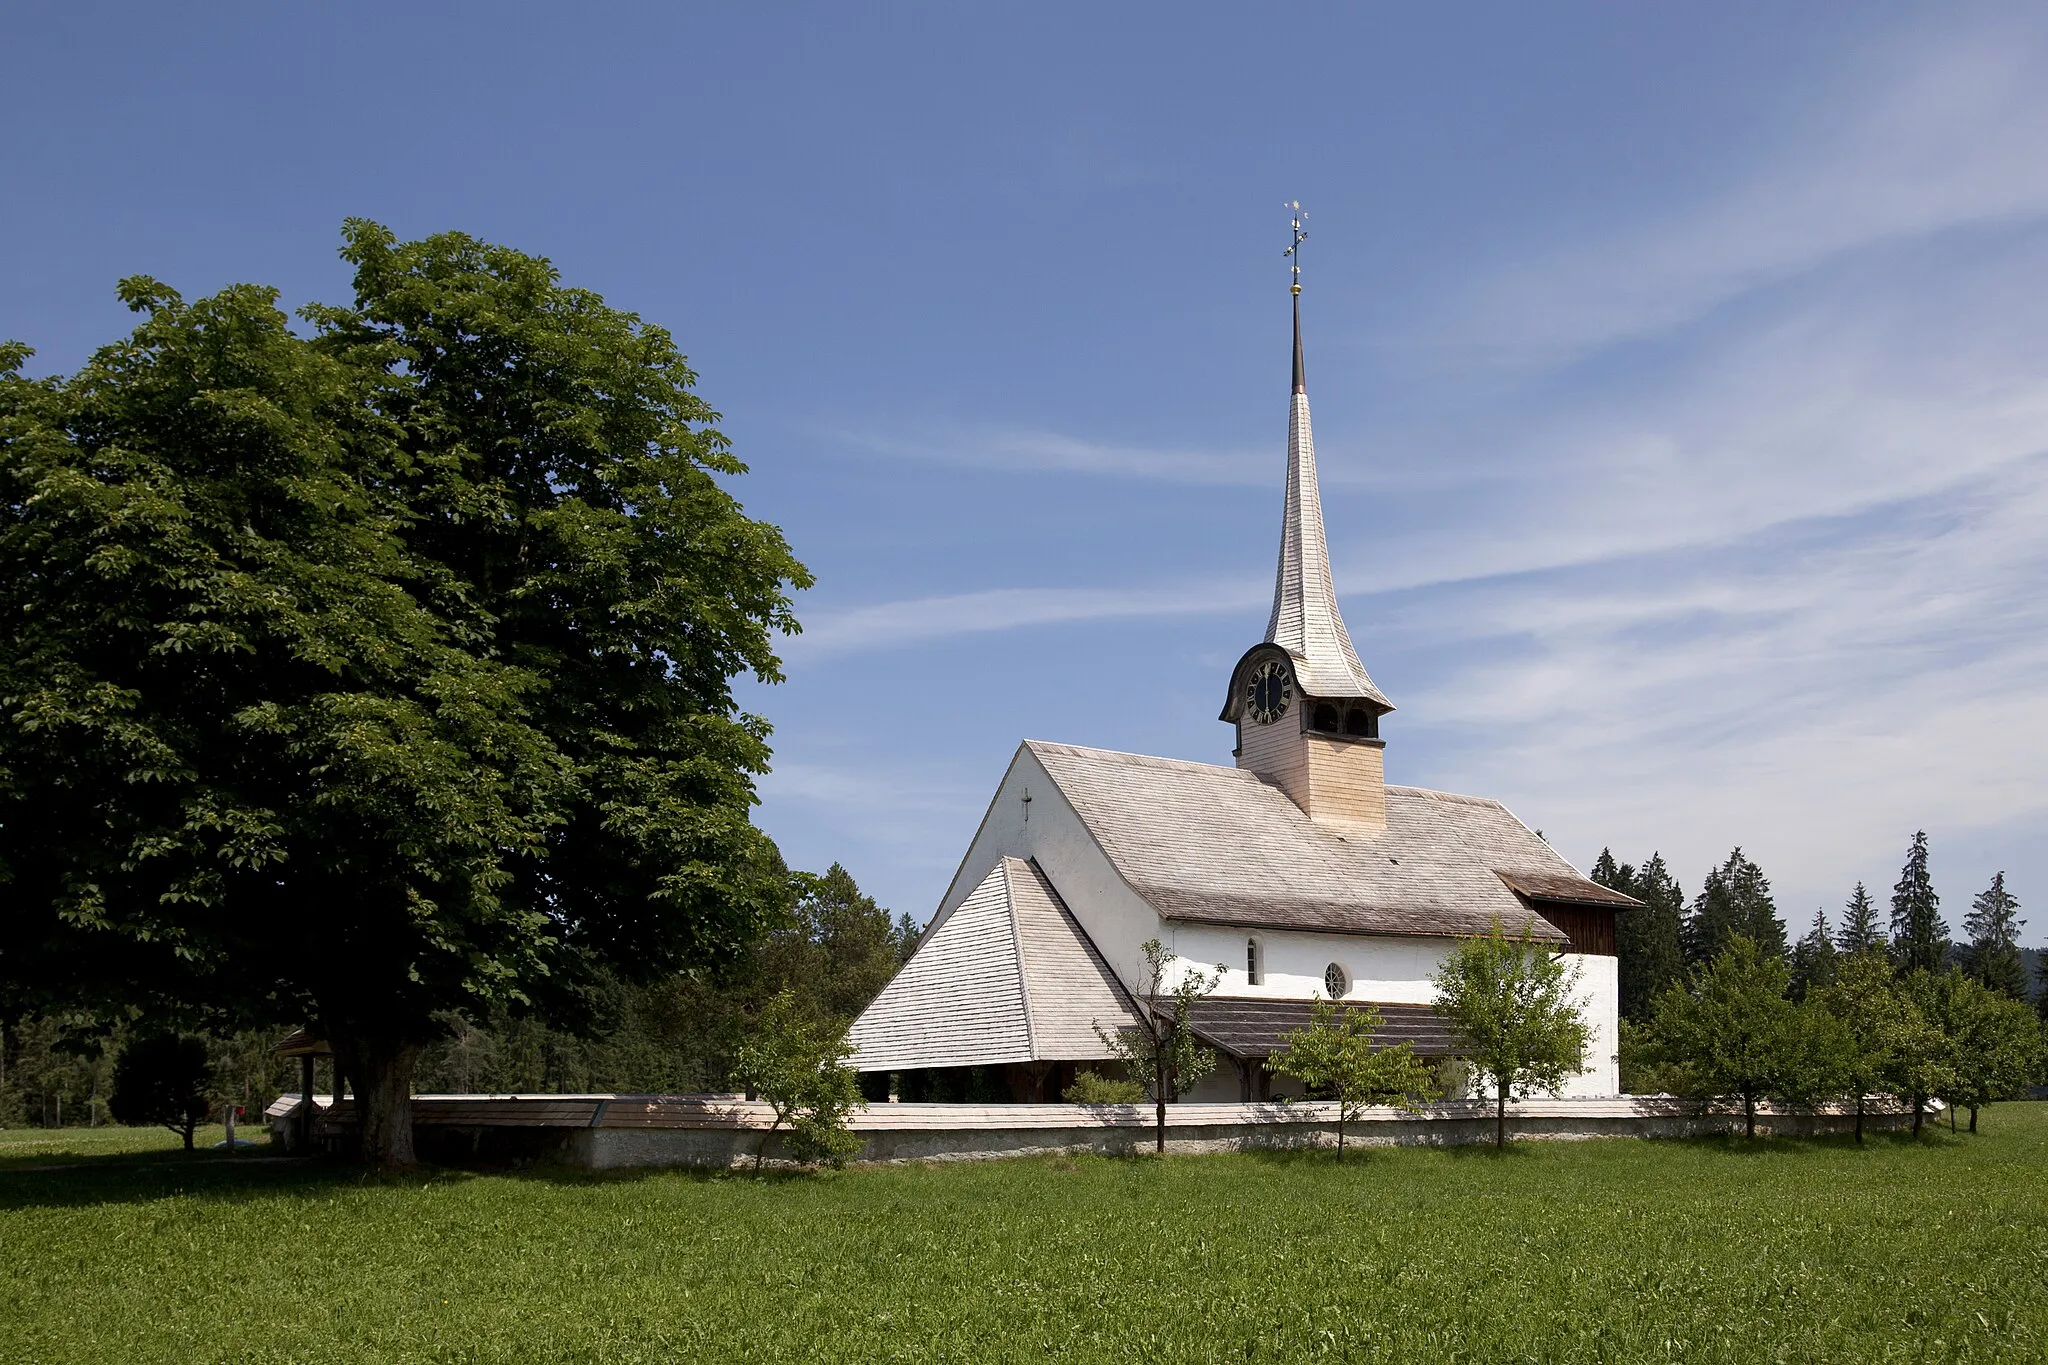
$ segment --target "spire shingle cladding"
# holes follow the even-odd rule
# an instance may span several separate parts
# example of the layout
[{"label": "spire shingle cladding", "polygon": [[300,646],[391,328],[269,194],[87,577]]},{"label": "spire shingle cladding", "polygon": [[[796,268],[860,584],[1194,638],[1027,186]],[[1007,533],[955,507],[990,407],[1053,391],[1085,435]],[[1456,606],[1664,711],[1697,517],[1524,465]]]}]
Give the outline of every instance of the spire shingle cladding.
[{"label": "spire shingle cladding", "polygon": [[1362,664],[1340,614],[1334,590],[1321,508],[1309,406],[1306,393],[1297,299],[1295,307],[1294,356],[1285,508],[1273,606],[1265,639],[1291,655],[1300,687],[1310,695],[1331,698],[1366,698],[1391,711],[1394,706],[1374,684]]}]

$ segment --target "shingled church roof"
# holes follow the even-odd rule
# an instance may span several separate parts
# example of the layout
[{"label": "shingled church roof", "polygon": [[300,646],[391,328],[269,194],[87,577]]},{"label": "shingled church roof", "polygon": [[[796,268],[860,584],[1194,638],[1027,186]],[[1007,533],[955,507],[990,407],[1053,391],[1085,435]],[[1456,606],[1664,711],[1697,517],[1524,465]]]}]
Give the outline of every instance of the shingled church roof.
[{"label": "shingled church roof", "polygon": [[1004,856],[960,906],[930,931],[908,963],[862,1014],[849,1033],[861,1070],[1108,1058],[1113,1055],[1095,1033],[1095,1023],[1112,1030],[1139,1022],[1126,991],[1034,861]]},{"label": "shingled church roof", "polygon": [[1247,770],[1028,740],[1024,746],[1042,765],[1125,882],[1164,919],[1280,929],[1404,936],[1463,936],[1487,933],[1493,921],[1546,942],[1563,943],[1565,934],[1531,910],[1532,901],[1633,908],[1637,902],[1588,880],[1496,801],[1408,787],[1387,786],[1387,826],[1382,831],[1318,824],[1281,792]]}]

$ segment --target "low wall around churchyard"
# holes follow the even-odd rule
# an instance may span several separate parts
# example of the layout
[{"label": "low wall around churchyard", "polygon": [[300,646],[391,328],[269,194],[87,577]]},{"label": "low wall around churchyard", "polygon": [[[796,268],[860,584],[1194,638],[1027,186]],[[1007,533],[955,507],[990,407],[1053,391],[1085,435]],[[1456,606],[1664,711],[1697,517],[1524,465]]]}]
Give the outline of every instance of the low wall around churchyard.
[{"label": "low wall around churchyard", "polygon": [[[538,1095],[534,1096],[420,1096],[413,1101],[416,1143],[427,1161],[555,1161],[590,1169],[749,1166],[763,1149],[771,1167],[788,1163],[768,1105],[731,1096]],[[977,1105],[881,1102],[852,1115],[861,1162],[952,1161],[1057,1154],[1121,1154],[1151,1151],[1155,1143],[1153,1107],[1056,1104]],[[1692,1137],[1743,1132],[1741,1109],[1658,1098],[1532,1100],[1508,1106],[1511,1140]],[[1172,1154],[1320,1148],[1336,1145],[1335,1108],[1328,1103],[1184,1103],[1167,1106],[1167,1147]],[[1346,1126],[1347,1145],[1450,1146],[1492,1142],[1495,1129],[1493,1109],[1481,1101],[1442,1102],[1418,1113],[1374,1108]],[[1852,1132],[1853,1111],[1789,1112],[1769,1106],[1759,1111],[1759,1133],[1801,1137]],[[349,1105],[320,1113],[315,1132],[323,1147],[346,1142]],[[1910,1114],[1874,1101],[1865,1128],[1880,1130],[1910,1124]]]}]

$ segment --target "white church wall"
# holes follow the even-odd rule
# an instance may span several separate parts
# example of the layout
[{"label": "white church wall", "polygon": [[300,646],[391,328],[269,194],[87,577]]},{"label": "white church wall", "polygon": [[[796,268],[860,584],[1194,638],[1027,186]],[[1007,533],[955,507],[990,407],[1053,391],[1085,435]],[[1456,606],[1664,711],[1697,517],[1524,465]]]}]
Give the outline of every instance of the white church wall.
[{"label": "white church wall", "polygon": [[[1173,928],[1172,949],[1191,964],[1226,965],[1226,974],[1215,995],[1257,999],[1303,999],[1324,993],[1324,970],[1333,961],[1343,967],[1352,983],[1346,999],[1392,1003],[1430,1004],[1436,999],[1432,979],[1453,944],[1445,940],[1385,938],[1179,925]],[[1618,959],[1602,954],[1565,954],[1565,959],[1579,974],[1574,998],[1592,1029],[1585,1071],[1566,1085],[1565,1096],[1577,1099],[1619,1095]],[[1262,958],[1261,983],[1255,986],[1247,980],[1245,954],[1247,939],[1259,942]]]},{"label": "white church wall", "polygon": [[[1173,926],[1169,947],[1189,962],[1227,968],[1216,995],[1260,999],[1300,999],[1325,994],[1324,975],[1332,961],[1342,967],[1353,985],[1345,998],[1396,1003],[1427,1004],[1435,997],[1430,982],[1449,946],[1445,940],[1332,934],[1180,924]],[[1252,985],[1247,976],[1246,949],[1248,940],[1259,944],[1262,970],[1260,984]]]},{"label": "white church wall", "polygon": [[1563,1095],[1568,1099],[1619,1096],[1618,957],[1594,954],[1567,954],[1565,959],[1580,970],[1576,997],[1583,1015],[1592,1026],[1592,1036],[1587,1051],[1587,1070],[1567,1085]]}]

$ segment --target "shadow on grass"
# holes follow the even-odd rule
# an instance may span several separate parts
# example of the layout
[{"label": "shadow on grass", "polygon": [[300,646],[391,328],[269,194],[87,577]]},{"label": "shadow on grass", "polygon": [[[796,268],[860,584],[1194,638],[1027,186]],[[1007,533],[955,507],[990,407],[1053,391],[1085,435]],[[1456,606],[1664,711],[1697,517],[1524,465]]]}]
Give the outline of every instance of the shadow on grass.
[{"label": "shadow on grass", "polygon": [[[341,1190],[374,1187],[404,1189],[496,1178],[593,1189],[652,1180],[678,1180],[696,1184],[798,1185],[856,1176],[863,1171],[948,1170],[958,1162],[881,1163],[840,1172],[683,1166],[591,1170],[542,1159],[425,1166],[408,1173],[381,1175],[343,1161],[159,1150],[98,1155],[50,1154],[0,1158],[0,1209],[77,1208],[146,1202],[174,1195],[237,1204],[330,1195]],[[1860,1150],[1852,1134],[1742,1137],[1739,1133],[1651,1139],[1604,1138],[1577,1142],[1512,1138],[1504,1149],[1485,1143],[1420,1146],[1348,1145],[1341,1158],[1334,1147],[1306,1145],[1167,1156],[1165,1164],[1244,1161],[1263,1168],[1335,1171],[1381,1169],[1427,1152],[1434,1160],[1518,1167],[1525,1163],[1602,1152],[1632,1144],[1642,1156],[1669,1149],[1745,1161],[1774,1158],[1783,1160]],[[1148,1151],[1029,1156],[968,1164],[1037,1164],[1053,1171],[1117,1168],[1134,1174],[1162,1167],[1161,1158]],[[1871,1130],[1860,1149],[1873,1155],[1906,1150],[1944,1150],[1967,1146],[1976,1138],[1930,1125],[1918,1136],[1899,1130]]]},{"label": "shadow on grass", "polygon": [[757,1174],[747,1168],[649,1167],[597,1171],[545,1161],[425,1165],[408,1172],[379,1174],[344,1160],[235,1156],[214,1152],[155,1152],[18,1160],[0,1165],[0,1211],[31,1208],[72,1208],[145,1202],[174,1195],[235,1203],[329,1195],[340,1190],[380,1187],[402,1189],[497,1178],[572,1187],[600,1187],[659,1179],[682,1179],[693,1183],[740,1182],[774,1185],[834,1178],[835,1173],[769,1168]]}]

